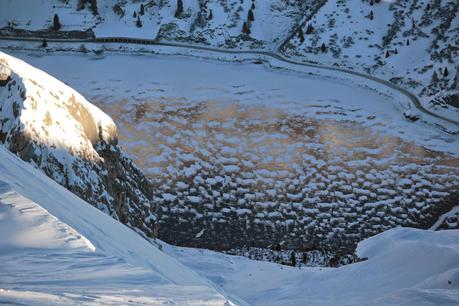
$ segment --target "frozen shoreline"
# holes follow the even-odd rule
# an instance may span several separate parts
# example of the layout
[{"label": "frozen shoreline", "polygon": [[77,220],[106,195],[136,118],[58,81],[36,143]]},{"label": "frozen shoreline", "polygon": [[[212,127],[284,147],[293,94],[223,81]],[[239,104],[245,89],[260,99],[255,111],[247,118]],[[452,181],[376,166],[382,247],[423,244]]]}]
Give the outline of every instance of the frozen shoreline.
[{"label": "frozen shoreline", "polygon": [[[370,123],[377,130],[408,141],[412,141],[432,149],[459,155],[459,141],[457,136],[449,133],[456,133],[456,126],[423,114],[417,122],[411,122],[402,115],[406,112],[415,115],[420,115],[419,111],[413,108],[407,97],[371,80],[357,79],[335,72],[313,67],[300,67],[271,60],[260,60],[259,56],[248,55],[238,56],[227,54],[210,54],[205,51],[172,48],[161,46],[146,46],[151,49],[132,48],[115,44],[110,44],[114,47],[101,49],[100,45],[91,50],[105,50],[99,54],[94,54],[88,49],[88,53],[75,53],[76,46],[53,53],[46,53],[34,50],[12,50],[7,52],[24,59],[70,84],[89,98],[130,99],[134,96],[134,100],[156,98],[160,95],[149,95],[139,88],[145,89],[149,80],[164,76],[164,71],[181,68],[173,61],[180,61],[183,68],[178,75],[171,71],[167,72],[171,83],[179,84],[174,79],[179,78],[184,85],[199,83],[203,73],[199,71],[205,67],[207,80],[214,81],[211,67],[228,67],[218,69],[223,75],[230,74],[234,71],[239,72],[250,67],[259,72],[253,76],[262,80],[267,76],[279,85],[293,79],[297,82],[307,80],[309,85],[293,87],[284,86],[280,89],[286,101],[292,102],[289,109],[302,104],[325,104],[352,109],[361,109],[365,117],[377,117]],[[123,79],[123,85],[127,82],[132,89],[130,96],[122,92],[120,88],[106,80],[107,84],[103,83],[106,76],[115,73],[116,68],[119,74],[129,75],[129,80]],[[60,65],[85,67],[85,70],[76,69],[70,74],[54,64],[52,58],[58,59]],[[93,90],[83,78],[90,78],[95,83],[99,83],[107,89],[112,85],[112,90]],[[177,93],[174,97],[189,98],[191,91],[184,91],[179,88],[173,88]],[[226,78],[218,77],[220,87],[231,85],[231,79]],[[207,96],[200,95],[202,99],[221,99],[218,94],[208,92]],[[261,103],[276,107],[277,101],[261,101]],[[137,71],[129,70],[129,65],[136,67]],[[246,83],[250,84],[252,80],[245,78]],[[297,90],[293,95],[285,94],[287,91],[292,93]],[[259,83],[253,86],[256,92]],[[226,96],[227,101],[235,98]],[[71,59],[79,64],[69,63]],[[162,63],[158,70],[155,65]],[[127,72],[136,73],[135,77]],[[356,119],[366,124],[365,120]],[[305,89],[313,90],[313,94]],[[446,133],[443,128],[451,132]],[[55,48],[60,48],[58,43]],[[371,105],[366,101],[372,101]],[[373,102],[379,100],[378,104]]]}]

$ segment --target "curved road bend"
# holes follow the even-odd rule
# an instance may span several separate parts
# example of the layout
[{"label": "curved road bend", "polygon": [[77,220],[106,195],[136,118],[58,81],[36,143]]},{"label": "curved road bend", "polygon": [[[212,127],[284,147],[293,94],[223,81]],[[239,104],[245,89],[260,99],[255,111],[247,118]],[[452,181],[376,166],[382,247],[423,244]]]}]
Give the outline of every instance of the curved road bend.
[{"label": "curved road bend", "polygon": [[[260,55],[272,58],[279,61],[295,65],[310,67],[340,72],[368,79],[388,87],[406,96],[420,112],[445,121],[455,125],[459,128],[459,121],[448,118],[435,113],[425,108],[421,103],[417,96],[405,89],[388,81],[364,73],[342,68],[318,64],[299,62],[285,57],[279,54],[273,52],[265,51],[248,50],[244,51],[240,50],[230,50],[201,46],[191,45],[169,42],[162,42],[152,39],[140,39],[124,37],[99,37],[101,38],[89,39],[65,39],[45,38],[49,42],[61,42],[84,43],[115,43],[138,44],[164,46],[181,48],[198,50],[239,55]],[[40,41],[44,38],[20,37],[0,37],[0,40]]]}]

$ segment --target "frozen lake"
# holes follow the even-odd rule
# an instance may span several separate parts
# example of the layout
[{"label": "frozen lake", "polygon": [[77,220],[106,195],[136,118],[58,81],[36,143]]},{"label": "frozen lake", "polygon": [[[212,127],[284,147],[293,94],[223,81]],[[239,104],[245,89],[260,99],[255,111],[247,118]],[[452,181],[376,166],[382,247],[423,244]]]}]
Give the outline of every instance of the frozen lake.
[{"label": "frozen lake", "polygon": [[459,187],[458,139],[431,126],[407,121],[402,114],[399,97],[382,88],[372,88],[356,79],[346,79],[339,75],[321,75],[320,71],[299,72],[269,68],[249,61],[242,63],[229,63],[175,56],[145,56],[109,55],[102,57],[63,54],[39,56],[21,53],[14,54],[70,85],[113,117],[118,126],[120,143],[153,182],[161,221],[160,238],[176,244],[222,249],[246,246],[269,247],[276,243],[284,243],[293,249],[337,247],[349,251],[362,239],[398,225],[429,227],[441,213],[453,206]]}]

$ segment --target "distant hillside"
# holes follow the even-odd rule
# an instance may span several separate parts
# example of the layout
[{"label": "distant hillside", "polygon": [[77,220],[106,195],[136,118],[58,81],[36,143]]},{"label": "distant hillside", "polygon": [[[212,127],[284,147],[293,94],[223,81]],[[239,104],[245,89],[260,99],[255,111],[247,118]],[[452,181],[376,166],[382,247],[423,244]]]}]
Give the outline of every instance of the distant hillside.
[{"label": "distant hillside", "polygon": [[[7,2],[1,5],[5,8],[0,15],[0,27],[10,27],[29,30],[52,29],[54,13],[58,15],[61,26],[60,31],[68,31],[77,30],[82,31],[90,29],[98,36],[121,36],[190,42],[221,47],[243,47],[275,49],[282,41],[284,37],[302,17],[308,1],[289,1],[281,0],[269,1],[233,0],[229,1],[217,0],[187,0],[183,1],[171,0],[145,1],[120,0],[68,1],[57,0],[47,1],[43,0],[35,1],[20,0]],[[181,9],[178,2],[182,2]],[[23,9],[28,6],[28,10]]]},{"label": "distant hillside", "polygon": [[[457,60],[459,56],[459,3],[455,1],[431,0],[427,1],[411,0],[407,1],[381,0],[343,1],[311,0],[300,1],[290,0],[260,1],[254,0],[159,0],[155,1],[111,0],[47,1],[7,0],[2,3],[3,10],[0,14],[0,34],[5,35],[33,35],[24,31],[39,31],[38,34],[65,37],[119,36],[155,39],[162,41],[174,41],[225,48],[231,48],[279,51],[285,55],[323,64],[344,66],[374,74],[398,84],[421,96],[424,103],[437,112],[452,112],[452,116],[459,115],[459,66]],[[52,30],[55,22],[55,13],[58,17],[59,25],[58,30]]]},{"label": "distant hillside", "polygon": [[425,1],[412,0],[408,1],[376,1],[372,0],[358,1],[325,1],[320,9],[300,26],[295,35],[284,45],[282,52],[290,56],[297,56],[311,61],[333,65],[337,64],[379,75],[412,91],[434,106],[441,107],[452,106],[459,107],[459,24],[459,2],[435,0]]}]

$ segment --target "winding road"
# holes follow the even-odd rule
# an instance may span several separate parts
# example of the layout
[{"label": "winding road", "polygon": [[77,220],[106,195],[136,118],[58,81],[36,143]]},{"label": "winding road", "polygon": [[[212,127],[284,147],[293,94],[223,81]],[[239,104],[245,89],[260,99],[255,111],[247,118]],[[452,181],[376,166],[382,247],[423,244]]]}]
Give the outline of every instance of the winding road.
[{"label": "winding road", "polygon": [[[277,53],[267,51],[247,50],[230,50],[203,46],[189,45],[171,42],[164,42],[153,39],[146,39],[122,37],[99,37],[91,39],[72,39],[50,38],[46,38],[47,42],[74,43],[111,43],[134,44],[162,46],[205,51],[222,53],[226,54],[243,55],[258,55],[274,59],[286,63],[294,65],[317,68],[332,71],[336,71],[371,80],[388,87],[395,91],[399,92],[408,98],[416,109],[423,113],[454,125],[459,128],[459,121],[439,115],[425,108],[421,103],[418,97],[407,90],[386,80],[381,79],[371,75],[343,68],[311,63],[300,62],[285,57]],[[32,37],[10,37],[0,36],[0,40],[31,41],[41,42],[44,38]],[[459,132],[453,132],[454,135]]]}]

